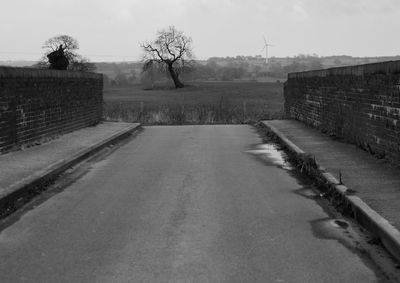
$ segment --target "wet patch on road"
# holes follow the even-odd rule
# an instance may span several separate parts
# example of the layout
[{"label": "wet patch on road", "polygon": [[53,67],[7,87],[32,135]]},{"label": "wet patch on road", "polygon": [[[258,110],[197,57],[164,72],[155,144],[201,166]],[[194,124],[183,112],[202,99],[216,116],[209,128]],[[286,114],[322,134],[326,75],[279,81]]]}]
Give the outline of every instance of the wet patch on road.
[{"label": "wet patch on road", "polygon": [[299,195],[305,198],[313,200],[316,200],[321,197],[321,194],[320,194],[315,190],[310,187],[312,186],[305,186],[303,187],[292,191],[294,192],[294,193]]},{"label": "wet patch on road", "polygon": [[351,250],[355,251],[360,249],[359,244],[354,238],[353,231],[348,222],[342,219],[322,218],[324,219],[319,219],[311,221],[310,222],[314,236],[321,239],[332,239],[338,241]]},{"label": "wet patch on road", "polygon": [[272,143],[265,143],[252,146],[247,152],[255,156],[267,166],[276,166],[288,171],[291,176],[296,179],[298,183],[301,187],[293,191],[293,193],[305,198],[313,201],[322,208],[327,215],[327,218],[311,221],[311,225],[313,233],[317,238],[337,240],[346,247],[353,251],[358,251],[359,249],[358,245],[349,231],[349,224],[346,220],[335,218],[335,214],[324,199],[323,193],[316,189],[311,181],[297,170],[291,165],[285,152],[279,148],[279,145]]},{"label": "wet patch on road", "polygon": [[264,143],[251,146],[247,152],[253,155],[258,161],[262,161],[267,166],[275,166],[285,170],[289,174],[296,179],[300,187],[292,192],[302,197],[312,201],[323,209],[328,217],[309,221],[313,235],[317,238],[332,241],[336,241],[342,245],[360,258],[360,260],[376,274],[377,282],[400,282],[400,274],[396,269],[396,262],[384,249],[381,245],[373,245],[369,242],[374,238],[367,231],[340,213],[335,205],[329,198],[326,192],[319,189],[312,179],[291,163],[290,157],[276,140],[258,128],[257,131]]},{"label": "wet patch on road", "polygon": [[278,145],[270,143],[263,143],[254,145],[248,150],[246,152],[251,154],[256,157],[260,160],[267,165],[272,166],[276,166],[283,169],[287,170],[291,170],[295,169],[291,166],[285,153],[282,149],[280,149]]},{"label": "wet patch on road", "polygon": [[337,241],[353,253],[358,256],[359,259],[374,272],[377,278],[377,282],[397,282],[398,276],[397,272],[388,266],[388,262],[383,261],[377,266],[377,262],[371,259],[371,252],[366,250],[365,238],[360,234],[356,225],[343,219],[337,219],[326,217],[328,218],[318,219],[309,222],[314,236],[319,239],[332,240]]}]

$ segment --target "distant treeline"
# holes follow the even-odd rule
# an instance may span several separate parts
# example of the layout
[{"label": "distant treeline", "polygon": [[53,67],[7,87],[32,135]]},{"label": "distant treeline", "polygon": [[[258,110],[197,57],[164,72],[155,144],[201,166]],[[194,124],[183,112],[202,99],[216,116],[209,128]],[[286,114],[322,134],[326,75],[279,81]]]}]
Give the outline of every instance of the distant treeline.
[{"label": "distant treeline", "polygon": [[[195,60],[189,63],[185,70],[181,75],[184,80],[221,81],[246,80],[285,80],[288,73],[295,72],[344,66],[364,64],[393,60],[400,60],[400,56],[384,57],[355,57],[343,55],[341,56],[335,56],[321,57],[317,55],[305,55],[301,54],[293,57],[269,57],[268,64],[263,56],[212,57],[207,60]],[[143,74],[142,69],[142,63],[138,62],[125,62],[121,63],[95,63],[97,72],[103,73],[105,78],[105,85],[127,85],[140,83],[143,79],[147,80],[159,81],[168,80],[168,78],[162,71],[154,70],[150,73]],[[147,76],[147,78],[142,77]]]},{"label": "distant treeline", "polygon": [[[371,63],[394,60],[400,60],[400,56],[382,57],[355,57],[343,55],[339,56],[335,56],[321,57],[315,54],[311,55],[301,54],[293,57],[272,57],[266,62],[265,58],[260,55],[254,56],[218,57],[212,57],[207,60],[193,60],[185,67],[184,72],[180,75],[183,80],[190,81],[202,80],[203,81],[222,81],[245,80],[270,81],[285,80],[288,73],[319,69]],[[152,81],[165,81],[169,80],[168,76],[161,70],[155,70],[142,72],[143,63],[139,62],[103,62],[101,63],[94,63],[96,72],[104,73],[104,84],[107,86],[114,86],[135,84]],[[10,65],[10,62],[0,62],[0,65]]]}]

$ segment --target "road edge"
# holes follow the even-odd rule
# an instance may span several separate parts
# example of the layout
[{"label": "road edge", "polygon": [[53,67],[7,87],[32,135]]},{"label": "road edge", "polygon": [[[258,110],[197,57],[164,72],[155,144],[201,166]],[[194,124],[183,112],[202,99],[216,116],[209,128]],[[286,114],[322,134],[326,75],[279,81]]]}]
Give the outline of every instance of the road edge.
[{"label": "road edge", "polygon": [[60,160],[33,174],[17,183],[15,183],[6,188],[0,195],[0,211],[2,211],[18,200],[26,195],[35,194],[38,187],[45,186],[50,183],[59,176],[63,172],[93,155],[106,147],[119,142],[131,135],[133,133],[141,128],[141,124],[137,123],[134,123],[115,133],[79,151],[73,155]]},{"label": "road edge", "polygon": [[354,219],[370,232],[373,235],[379,239],[390,254],[400,261],[400,232],[384,218],[369,206],[360,198],[351,194],[349,189],[339,181],[330,173],[326,171],[323,167],[319,166],[317,160],[309,154],[305,152],[291,141],[281,132],[267,121],[261,121],[260,125],[268,129],[295,156],[303,165],[311,162],[315,165],[319,176],[315,178],[319,181],[323,181],[336,197],[340,198],[347,208],[349,208]]}]

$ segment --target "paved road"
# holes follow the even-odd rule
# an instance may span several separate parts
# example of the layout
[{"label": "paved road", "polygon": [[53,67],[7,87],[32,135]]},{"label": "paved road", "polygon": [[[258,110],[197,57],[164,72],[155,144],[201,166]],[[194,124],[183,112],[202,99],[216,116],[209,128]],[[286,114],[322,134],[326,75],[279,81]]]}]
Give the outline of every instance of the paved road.
[{"label": "paved road", "polygon": [[[336,225],[315,201],[306,197],[313,194],[294,177],[290,170],[281,168],[278,154],[267,146],[259,147],[261,141],[254,129],[248,126],[194,126],[168,127],[148,127],[137,137],[94,166],[90,171],[67,188],[30,211],[0,233],[0,282],[378,282],[385,282],[367,261],[359,256],[351,239],[346,238],[346,230]],[[271,153],[266,157],[264,150]]]}]

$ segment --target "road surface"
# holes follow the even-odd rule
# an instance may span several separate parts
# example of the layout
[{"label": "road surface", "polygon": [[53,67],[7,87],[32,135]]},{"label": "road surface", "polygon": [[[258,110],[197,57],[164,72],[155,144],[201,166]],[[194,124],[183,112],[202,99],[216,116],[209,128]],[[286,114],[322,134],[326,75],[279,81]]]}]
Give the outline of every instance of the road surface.
[{"label": "road surface", "polygon": [[228,126],[160,126],[148,127],[139,135],[103,160],[94,164],[90,170],[67,188],[25,213],[0,232],[0,282],[382,282],[386,281],[367,259],[363,258],[344,223],[334,221],[312,198],[313,192],[298,180],[290,169],[285,167],[278,152],[268,145],[261,145],[261,140],[254,129],[249,126],[232,125]]}]

